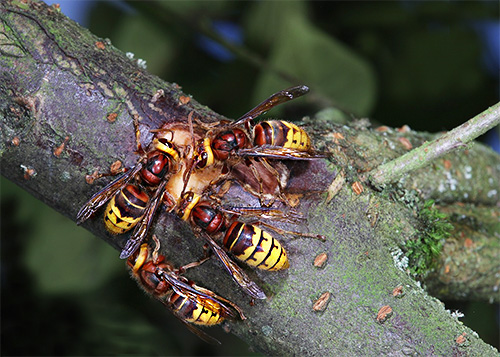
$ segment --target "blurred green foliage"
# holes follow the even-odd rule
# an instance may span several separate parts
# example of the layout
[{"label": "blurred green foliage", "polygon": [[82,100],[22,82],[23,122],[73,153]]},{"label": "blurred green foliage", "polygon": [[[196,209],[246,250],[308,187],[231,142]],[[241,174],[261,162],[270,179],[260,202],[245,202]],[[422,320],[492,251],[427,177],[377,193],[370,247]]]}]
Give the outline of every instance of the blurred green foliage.
[{"label": "blurred green foliage", "polygon": [[[389,126],[409,125],[416,130],[437,131],[451,129],[498,101],[498,74],[491,73],[485,68],[483,43],[474,26],[479,21],[498,20],[498,2],[344,2],[264,1],[258,2],[206,1],[153,1],[141,2],[129,1],[131,11],[123,11],[110,2],[102,2],[94,9],[90,29],[100,36],[110,38],[115,46],[124,51],[129,51],[148,62],[148,70],[171,82],[175,82],[201,102],[229,117],[238,117],[273,92],[295,84],[307,84],[313,91],[304,100],[314,108],[334,105],[357,116],[369,116]],[[234,46],[237,55],[233,61],[220,61],[198,45],[201,37],[213,35],[213,24],[222,21],[230,22],[240,27],[243,34],[243,43]],[[271,111],[272,116],[294,115],[287,111],[291,104]]]},{"label": "blurred green foliage", "polygon": [[[384,124],[397,127],[406,124],[416,130],[435,131],[453,128],[498,101],[498,74],[490,74],[483,64],[484,47],[473,26],[477,21],[498,20],[499,2],[316,2],[294,1],[255,2],[213,1],[176,1],[118,2],[105,1],[94,4],[89,29],[99,36],[110,39],[116,47],[147,61],[149,71],[168,81],[180,84],[185,92],[222,114],[236,119],[273,92],[295,84],[308,84],[312,90],[308,96],[274,109],[270,115],[295,119],[332,105],[356,116],[368,116]],[[2,178],[1,184],[2,290],[2,355],[249,355],[249,348],[217,329],[209,331],[224,342],[221,347],[208,346],[191,334],[156,302],[147,298],[127,276],[124,263],[112,249]],[[221,21],[232,23],[241,30],[243,42],[233,45],[234,59],[222,61],[199,46],[207,38],[221,36],[214,33],[213,25]],[[498,347],[498,326],[494,326],[495,307],[476,303],[472,307],[452,305],[466,314],[467,325],[474,329],[488,342]],[[486,328],[485,320],[493,324]]]}]

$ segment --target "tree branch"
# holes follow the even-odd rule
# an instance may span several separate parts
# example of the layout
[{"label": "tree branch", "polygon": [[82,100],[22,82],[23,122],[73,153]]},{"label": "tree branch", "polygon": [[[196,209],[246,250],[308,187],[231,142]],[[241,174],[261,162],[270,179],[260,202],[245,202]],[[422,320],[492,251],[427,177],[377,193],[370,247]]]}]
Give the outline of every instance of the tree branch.
[{"label": "tree branch", "polygon": [[460,147],[464,146],[500,123],[500,103],[498,103],[479,114],[465,123],[435,139],[431,142],[427,142],[398,158],[382,165],[378,167],[370,173],[371,177],[370,182],[376,186],[395,182],[403,177],[404,175],[430,164],[435,160]]},{"label": "tree branch", "polygon": [[[291,269],[282,273],[249,272],[270,298],[249,307],[247,297],[234,283],[217,261],[212,260],[189,272],[192,279],[242,306],[248,320],[227,323],[227,327],[256,349],[268,354],[328,355],[335,354],[452,354],[494,355],[495,351],[444,309],[442,303],[428,295],[399,265],[400,247],[417,233],[419,224],[414,211],[420,198],[411,196],[413,181],[407,180],[389,194],[376,192],[367,187],[361,192],[352,190],[352,183],[359,180],[358,173],[368,172],[385,159],[398,156],[406,149],[397,138],[405,135],[410,142],[424,141],[424,134],[369,130],[359,122],[350,127],[319,120],[309,127],[319,149],[330,150],[334,164],[326,160],[291,163],[292,177],[288,188],[290,192],[308,192],[301,200],[299,210],[307,216],[307,221],[298,226],[284,225],[290,229],[299,229],[325,235],[328,241],[281,238],[290,253]],[[104,184],[105,179],[91,186],[85,182],[85,176],[99,169],[103,172],[118,159],[127,167],[136,163],[133,118],[140,119],[143,146],[152,139],[149,131],[166,122],[186,122],[189,112],[209,123],[221,117],[182,93],[179,88],[147,73],[104,40],[97,38],[44,3],[11,1],[1,4],[1,75],[0,111],[2,119],[1,173],[73,220],[80,206]],[[176,217],[160,212],[152,233],[161,237],[167,258],[179,265],[195,260],[202,254],[202,244],[195,238],[187,225]],[[452,156],[448,159],[454,168],[470,167],[488,173],[485,185],[498,188],[500,158],[479,145],[469,150],[467,161]],[[486,193],[461,177],[470,200],[483,203],[493,211],[499,196]],[[116,248],[122,247],[126,237],[113,237],[105,232],[101,219],[96,217],[84,226]],[[325,204],[323,193],[341,170],[347,179]],[[225,198],[228,202],[250,201],[255,198],[235,187]],[[331,294],[324,311],[314,311],[312,306],[325,291]],[[327,265],[319,269],[313,265],[314,257],[325,251],[328,257]],[[426,173],[426,177],[438,176],[450,169],[447,164]],[[440,195],[439,190],[423,189],[418,193],[425,199],[433,194]],[[378,312],[387,304],[393,311],[384,320]],[[160,88],[164,93],[161,101],[152,101]],[[394,296],[392,290],[401,286],[402,294]],[[466,343],[455,340],[465,332]]]}]

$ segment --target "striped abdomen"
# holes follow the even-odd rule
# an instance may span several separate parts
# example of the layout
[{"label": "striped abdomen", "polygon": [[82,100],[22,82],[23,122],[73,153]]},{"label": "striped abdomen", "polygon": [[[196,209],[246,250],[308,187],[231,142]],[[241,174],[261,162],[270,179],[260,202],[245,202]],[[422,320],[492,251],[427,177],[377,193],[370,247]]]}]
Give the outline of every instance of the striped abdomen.
[{"label": "striped abdomen", "polygon": [[128,231],[134,227],[144,215],[149,199],[148,195],[137,186],[129,184],[116,193],[109,202],[106,208],[106,212],[104,218],[105,225],[108,231],[113,234],[121,234]]},{"label": "striped abdomen", "polygon": [[208,326],[215,325],[220,323],[225,319],[221,315],[222,307],[216,301],[204,298],[200,296],[198,297],[196,302],[183,295],[180,295],[176,293],[172,293],[168,300],[171,305],[172,309],[181,319],[194,324]]},{"label": "striped abdomen", "polygon": [[228,230],[224,238],[223,245],[240,260],[251,266],[264,270],[280,270],[289,268],[289,263],[286,252],[280,243],[270,234],[253,225],[238,222],[234,222]]},{"label": "striped abdomen", "polygon": [[301,128],[294,124],[285,121],[277,120],[272,120],[259,123],[254,128],[254,141],[255,145],[260,146],[268,145],[294,149],[301,151],[309,151],[311,148],[311,140],[308,134]]}]

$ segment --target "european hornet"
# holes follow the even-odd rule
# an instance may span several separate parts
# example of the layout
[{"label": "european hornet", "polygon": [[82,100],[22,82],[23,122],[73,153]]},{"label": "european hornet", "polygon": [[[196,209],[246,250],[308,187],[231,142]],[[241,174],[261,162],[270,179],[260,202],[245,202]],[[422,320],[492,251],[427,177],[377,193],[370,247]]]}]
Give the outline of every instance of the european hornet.
[{"label": "european hornet", "polygon": [[159,254],[159,241],[153,236],[156,246],[153,250],[144,242],[137,251],[128,258],[127,263],[132,276],[143,290],[160,302],[167,308],[194,333],[205,341],[211,343],[221,343],[193,325],[210,326],[219,324],[226,319],[246,319],[241,310],[237,305],[207,289],[198,286],[193,282],[180,275],[185,269],[200,265],[203,261],[189,264],[176,270],[170,263],[166,261],[164,256]]},{"label": "european hornet", "polygon": [[217,258],[218,258],[237,284],[248,294],[253,298],[260,299],[266,299],[266,295],[257,284],[250,279],[247,275],[237,264],[233,262],[224,250],[213,240],[211,236],[226,228],[226,220],[222,213],[214,209],[208,204],[198,205],[200,196],[190,191],[184,193],[179,202],[177,210],[178,215],[185,221],[191,220],[193,227],[197,229],[196,233],[203,238]]},{"label": "european hornet", "polygon": [[289,263],[286,252],[280,243],[270,234],[254,225],[240,222],[234,219],[230,222],[221,210],[215,208],[209,201],[201,200],[201,197],[191,192],[186,192],[182,198],[178,212],[179,216],[184,220],[190,220],[193,225],[210,235],[214,235],[219,233],[223,234],[223,246],[239,260],[251,266],[259,269],[273,271],[286,269],[289,267]]},{"label": "european hornet", "polygon": [[254,126],[252,131],[250,125],[251,121],[275,106],[305,95],[310,89],[306,86],[297,86],[277,92],[265,100],[234,122],[226,122],[216,128],[208,130],[206,135],[195,147],[193,170],[200,169],[219,163],[227,163],[232,177],[241,184],[247,190],[261,199],[261,203],[265,200],[273,202],[276,196],[286,201],[282,193],[288,181],[288,170],[281,162],[275,162],[271,165],[266,159],[277,159],[306,160],[324,157],[313,150],[310,137],[304,130],[294,124],[280,120],[264,121]]},{"label": "european hornet", "polygon": [[[221,161],[226,160],[232,155],[245,156],[268,157],[278,159],[312,159],[322,157],[313,151],[310,137],[304,130],[292,123],[280,120],[265,121],[255,125],[252,133],[249,124],[252,120],[276,106],[304,95],[310,90],[307,86],[302,85],[280,91],[272,95],[234,122],[226,123],[212,132],[208,132],[202,143],[198,145],[196,153],[196,167],[202,168],[212,164],[217,160]],[[238,127],[245,126],[245,130]]]},{"label": "european hornet", "polygon": [[[180,152],[162,135],[157,135],[152,141],[151,146],[138,161],[136,165],[94,195],[80,210],[77,215],[77,223],[81,224],[90,217],[102,206],[108,202],[104,217],[105,226],[111,234],[122,234],[136,227],[121,254],[121,258],[125,258],[131,255],[139,246],[145,238],[156,211],[163,199],[166,185],[171,174],[179,171]],[[140,143],[137,141],[137,149],[141,150]]]},{"label": "european hornet", "polygon": [[[204,239],[238,285],[247,293],[254,298],[265,299],[266,295],[254,282],[250,280],[240,267],[231,260],[225,251],[228,251],[240,261],[252,267],[268,271],[286,270],[289,266],[289,262],[286,251],[282,245],[272,234],[257,227],[260,222],[254,224],[244,223],[236,219],[237,214],[255,215],[272,218],[278,217],[287,219],[291,218],[295,219],[299,217],[284,215],[282,211],[263,208],[259,209],[246,208],[238,212],[234,210],[225,210],[217,207],[209,201],[194,193],[188,191],[182,196],[177,209],[177,213],[181,219],[190,222],[195,232]],[[281,233],[285,233],[323,239],[324,236],[286,231],[274,227],[273,229]],[[223,249],[218,245],[212,237],[219,239],[222,243]]]}]

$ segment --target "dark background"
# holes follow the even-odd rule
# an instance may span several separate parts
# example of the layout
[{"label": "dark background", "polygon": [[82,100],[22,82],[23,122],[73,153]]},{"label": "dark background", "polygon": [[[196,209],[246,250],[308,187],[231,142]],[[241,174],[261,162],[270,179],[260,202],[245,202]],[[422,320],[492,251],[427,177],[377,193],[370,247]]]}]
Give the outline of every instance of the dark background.
[{"label": "dark background", "polygon": [[[61,10],[102,38],[109,38],[114,46],[147,61],[148,70],[169,82],[175,82],[200,102],[229,117],[236,118],[272,93],[295,84],[308,84],[312,90],[300,108],[291,104],[273,109],[271,115],[288,118],[311,115],[331,104],[356,117],[367,117],[389,126],[399,127],[406,124],[415,130],[435,132],[451,129],[499,101],[499,2],[299,2],[234,2],[230,1],[148,2],[126,2],[62,1]],[[1,355],[251,355],[249,346],[215,328],[208,332],[224,342],[219,348],[205,344],[186,329],[159,304],[145,296],[128,277],[124,262],[119,260],[117,252],[98,239],[2,178],[1,183],[1,319]],[[461,311],[466,315],[460,320],[473,329],[487,342],[499,348],[498,306],[474,302],[467,303],[445,302],[448,309]],[[237,55],[228,51],[209,38],[214,36],[225,39],[238,49]],[[498,127],[483,139],[498,149]]]}]

